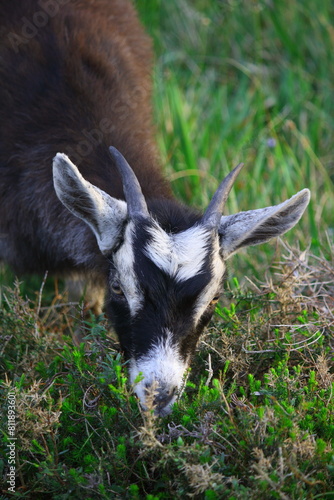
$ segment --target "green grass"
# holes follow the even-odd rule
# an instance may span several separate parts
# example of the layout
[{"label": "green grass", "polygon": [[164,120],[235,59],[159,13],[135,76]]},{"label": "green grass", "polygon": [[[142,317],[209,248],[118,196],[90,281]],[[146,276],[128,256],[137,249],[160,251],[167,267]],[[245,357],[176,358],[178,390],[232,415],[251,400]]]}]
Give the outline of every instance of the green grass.
[{"label": "green grass", "polygon": [[[42,277],[18,286],[2,287],[0,317],[0,499],[9,498],[6,481],[8,454],[8,392],[15,392],[17,424],[16,437],[17,498],[91,499],[108,498],[156,500],[180,498],[219,499],[334,499],[334,366],[333,347],[334,247],[334,165],[332,157],[334,122],[333,84],[334,80],[334,6],[329,0],[273,1],[136,0],[136,4],[155,45],[155,117],[158,140],[165,169],[178,198],[205,209],[221,178],[241,160],[246,164],[229,198],[226,213],[257,208],[278,203],[306,186],[313,192],[310,207],[296,228],[284,237],[284,246],[274,244],[257,247],[233,258],[226,296],[200,343],[184,394],[170,416],[156,420],[150,411],[142,413],[127,383],[127,371],[103,318],[94,319],[83,325],[66,305],[61,295],[53,299],[54,283],[48,278],[45,289],[40,293]],[[70,335],[80,327],[85,329],[89,340],[86,348],[74,346]],[[1,280],[9,284],[14,277],[5,269]]]},{"label": "green grass", "polygon": [[334,211],[332,146],[334,137],[334,104],[333,100],[334,62],[332,47],[334,42],[334,29],[330,19],[334,9],[331,2],[293,1],[287,7],[284,2],[246,1],[214,2],[170,2],[137,0],[142,17],[155,41],[156,53],[156,117],[159,142],[175,192],[189,202],[205,208],[219,181],[238,162],[243,161],[246,165],[228,202],[228,211],[233,212],[277,203],[304,187],[309,187],[313,195],[308,214],[293,233],[287,237],[291,242],[297,238],[305,244],[311,243],[315,247],[321,243],[324,229],[333,231]]},{"label": "green grass", "polygon": [[[236,279],[223,304],[217,307],[217,315],[201,341],[184,394],[170,415],[162,419],[154,417],[152,409],[142,411],[127,382],[127,369],[108,334],[103,317],[80,325],[86,329],[88,343],[75,348],[69,333],[80,326],[66,306],[57,303],[36,313],[40,299],[33,303],[22,298],[17,284],[13,291],[6,290],[0,315],[1,331],[1,367],[3,375],[0,385],[1,424],[0,471],[4,478],[10,440],[8,424],[9,394],[15,394],[17,490],[17,498],[92,499],[172,499],[185,497],[212,499],[293,499],[334,498],[334,429],[333,316],[334,268],[325,260],[310,255],[304,260],[291,252],[277,269],[281,274],[274,285],[271,278],[257,290],[242,291]],[[2,498],[7,498],[4,481]]]}]

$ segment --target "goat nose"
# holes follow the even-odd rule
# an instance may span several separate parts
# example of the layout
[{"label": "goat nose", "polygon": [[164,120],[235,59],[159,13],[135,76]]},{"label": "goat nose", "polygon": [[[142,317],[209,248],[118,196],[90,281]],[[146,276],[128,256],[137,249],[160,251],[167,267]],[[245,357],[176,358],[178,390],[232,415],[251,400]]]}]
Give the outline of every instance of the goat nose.
[{"label": "goat nose", "polygon": [[153,403],[156,408],[158,412],[166,407],[171,401],[177,392],[177,387],[170,387],[166,388],[158,387],[154,389],[154,384],[153,385],[149,384],[145,384],[147,393],[148,393],[152,390],[154,390],[154,393]]},{"label": "goat nose", "polygon": [[162,390],[158,390],[158,394],[155,395],[154,400],[154,404],[159,408],[157,409],[163,408],[169,404],[175,395],[176,391],[176,387],[171,389]]}]

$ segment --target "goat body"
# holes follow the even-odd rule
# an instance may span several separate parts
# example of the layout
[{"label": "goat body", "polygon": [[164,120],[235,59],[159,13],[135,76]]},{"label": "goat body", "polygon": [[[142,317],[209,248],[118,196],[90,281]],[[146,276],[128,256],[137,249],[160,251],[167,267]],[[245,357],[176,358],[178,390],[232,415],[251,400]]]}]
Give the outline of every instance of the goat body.
[{"label": "goat body", "polygon": [[[147,197],[171,197],[170,190],[160,171],[151,123],[150,80],[151,46],[138,21],[131,3],[123,0],[77,1],[53,0],[54,12],[50,15],[42,8],[53,4],[49,1],[16,0],[15,2],[2,2],[0,9],[1,40],[0,45],[0,104],[0,157],[1,179],[0,189],[1,209],[1,252],[17,273],[30,272],[84,270],[90,269],[104,275],[105,264],[99,254],[96,241],[88,226],[72,216],[57,200],[52,180],[52,159],[59,151],[67,154],[79,167],[85,178],[112,196],[120,199],[123,195],[122,185],[111,160],[107,145],[114,145],[125,154],[134,169]],[[47,24],[39,28],[34,23],[44,20],[39,11],[47,16]]]},{"label": "goat body", "polygon": [[261,243],[290,229],[300,218],[309,200],[309,190],[304,190],[280,205],[222,217],[223,206],[239,167],[223,181],[204,215],[182,205],[174,199],[160,167],[152,124],[151,95],[151,45],[138,20],[131,2],[124,0],[17,0],[0,5],[0,258],[5,261],[19,274],[33,272],[78,276],[85,279],[91,300],[99,310],[103,293],[107,288],[106,309],[129,363],[130,378],[144,407],[147,388],[157,384],[157,413],[166,414],[182,389],[182,382],[200,334],[212,315],[225,275],[225,260],[241,247]]}]

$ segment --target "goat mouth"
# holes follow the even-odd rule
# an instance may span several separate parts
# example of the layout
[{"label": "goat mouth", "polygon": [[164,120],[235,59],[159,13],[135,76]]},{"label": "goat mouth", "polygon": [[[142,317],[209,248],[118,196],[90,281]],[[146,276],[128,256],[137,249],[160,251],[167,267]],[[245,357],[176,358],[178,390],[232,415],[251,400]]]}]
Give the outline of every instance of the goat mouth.
[{"label": "goat mouth", "polygon": [[172,412],[173,406],[177,399],[177,397],[175,396],[172,401],[167,404],[167,405],[162,407],[158,405],[154,407],[154,415],[157,417],[164,417],[168,415]]},{"label": "goat mouth", "polygon": [[147,395],[144,400],[136,393],[141,407],[143,412],[151,412],[157,417],[164,417],[168,415],[172,412],[173,406],[180,396],[179,391],[174,392],[168,396],[161,396],[155,392],[152,395],[152,389],[149,389],[150,394]]},{"label": "goat mouth", "polygon": [[189,360],[181,357],[179,353],[179,347],[171,342],[172,334],[168,331],[167,337],[159,341],[144,355],[138,358],[133,357],[130,361],[129,366],[130,383],[133,385],[133,391],[138,397],[142,408],[149,411],[152,410],[156,415],[163,416],[171,413],[173,405],[179,397],[183,391],[188,372]]}]

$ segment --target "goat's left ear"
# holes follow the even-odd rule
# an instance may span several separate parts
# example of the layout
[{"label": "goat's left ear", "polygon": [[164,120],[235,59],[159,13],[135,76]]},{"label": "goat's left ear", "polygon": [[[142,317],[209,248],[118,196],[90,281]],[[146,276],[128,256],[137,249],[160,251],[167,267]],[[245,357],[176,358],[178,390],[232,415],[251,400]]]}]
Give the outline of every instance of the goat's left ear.
[{"label": "goat's left ear", "polygon": [[222,216],[219,227],[221,253],[223,258],[227,259],[238,250],[243,247],[263,243],[274,237],[281,235],[293,227],[298,222],[309,202],[310,198],[310,190],[304,189],[285,202],[275,206],[243,212],[228,216]]}]

